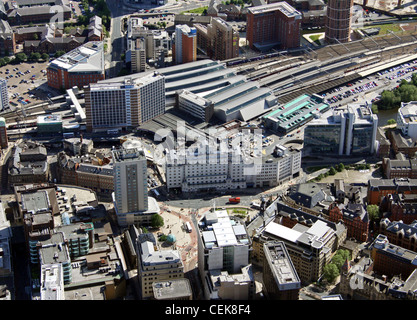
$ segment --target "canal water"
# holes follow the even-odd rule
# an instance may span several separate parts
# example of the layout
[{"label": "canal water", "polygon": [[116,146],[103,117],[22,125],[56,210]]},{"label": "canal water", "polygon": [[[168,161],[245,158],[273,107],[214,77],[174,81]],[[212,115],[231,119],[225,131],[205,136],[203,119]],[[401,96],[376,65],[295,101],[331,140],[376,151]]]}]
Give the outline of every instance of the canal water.
[{"label": "canal water", "polygon": [[382,127],[387,125],[387,121],[391,119],[397,120],[397,113],[398,109],[396,108],[397,109],[385,110],[379,110],[378,115],[377,113],[378,119],[378,127]]}]

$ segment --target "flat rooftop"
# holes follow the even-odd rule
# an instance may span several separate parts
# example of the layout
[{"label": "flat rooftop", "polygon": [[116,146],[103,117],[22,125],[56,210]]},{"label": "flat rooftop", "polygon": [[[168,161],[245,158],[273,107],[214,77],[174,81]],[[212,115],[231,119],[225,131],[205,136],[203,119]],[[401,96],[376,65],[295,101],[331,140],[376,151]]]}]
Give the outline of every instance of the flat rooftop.
[{"label": "flat rooftop", "polygon": [[301,13],[284,1],[280,1],[282,2],[279,2],[268,4],[248,8],[248,12],[252,13],[253,14],[260,14],[272,12],[278,10],[288,17],[296,17],[297,19],[301,19]]}]

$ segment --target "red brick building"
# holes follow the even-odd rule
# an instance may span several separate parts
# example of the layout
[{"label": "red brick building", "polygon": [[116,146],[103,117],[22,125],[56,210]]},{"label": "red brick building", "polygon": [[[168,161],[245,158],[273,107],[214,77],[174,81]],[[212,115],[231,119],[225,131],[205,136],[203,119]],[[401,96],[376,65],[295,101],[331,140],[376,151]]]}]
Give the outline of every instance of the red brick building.
[{"label": "red brick building", "polygon": [[387,237],[389,242],[393,244],[412,251],[417,252],[417,220],[410,224],[403,223],[402,221],[391,221],[387,218],[381,219],[379,232]]},{"label": "red brick building", "polygon": [[373,271],[381,275],[385,275],[389,278],[400,275],[402,279],[407,279],[410,275],[417,267],[417,253],[403,248],[390,243],[388,239],[385,235],[380,234],[372,244],[371,255],[373,262]]},{"label": "red brick building", "polygon": [[350,40],[351,24],[351,10],[353,6],[353,0],[329,0],[327,4],[327,12],[325,30],[325,40],[330,43],[347,42]]},{"label": "red brick building", "polygon": [[52,61],[47,68],[47,72],[48,86],[58,89],[68,89],[75,86],[82,87],[89,84],[98,82],[100,80],[104,80],[105,74],[103,44],[102,42],[89,42],[81,46]]},{"label": "red brick building", "polygon": [[404,178],[406,179],[370,179],[368,183],[368,187],[367,198],[368,204],[375,204],[379,205],[384,197],[390,194],[417,194],[417,179]]},{"label": "red brick building", "polygon": [[407,224],[411,223],[415,220],[417,220],[417,194],[387,194],[381,202],[380,211],[388,214],[385,215],[392,221],[401,221]]},{"label": "red brick building", "polygon": [[369,236],[369,216],[366,210],[362,204],[352,203],[348,203],[347,205],[334,203],[329,206],[329,220],[336,223],[342,220],[347,229],[347,238],[353,238],[361,242],[367,241]]},{"label": "red brick building", "polygon": [[247,15],[247,26],[246,30],[247,34],[247,40],[251,49],[256,49],[264,51],[277,47],[284,49],[295,48],[300,46],[301,28],[302,17],[301,13],[296,10],[286,2],[283,1],[249,8]]},{"label": "red brick building", "polygon": [[197,57],[197,31],[195,27],[190,27],[186,25],[177,25],[175,31],[174,42],[172,46],[173,58],[176,64],[180,64],[185,63],[196,61]]}]

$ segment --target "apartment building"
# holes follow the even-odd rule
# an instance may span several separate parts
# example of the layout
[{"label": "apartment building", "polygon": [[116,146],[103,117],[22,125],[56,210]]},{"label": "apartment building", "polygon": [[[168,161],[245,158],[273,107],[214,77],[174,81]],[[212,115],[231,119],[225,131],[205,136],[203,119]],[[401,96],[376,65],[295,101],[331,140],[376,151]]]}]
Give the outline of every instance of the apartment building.
[{"label": "apartment building", "polygon": [[276,242],[269,242],[264,244],[263,250],[265,257],[265,262],[263,268],[263,285],[264,283],[263,291],[266,291],[267,299],[276,300],[298,300],[299,296],[299,291],[301,287],[301,282],[284,243],[281,240]]},{"label": "apartment building", "polygon": [[2,78],[0,78],[0,111],[2,111],[8,108],[9,106],[9,98],[7,84],[7,80]]},{"label": "apartment building", "polygon": [[126,60],[127,63],[131,62],[131,69],[132,73],[145,71],[147,62],[151,63],[151,61],[157,61],[159,67],[163,67],[165,58],[171,55],[172,45],[172,40],[168,33],[164,30],[149,30],[143,23],[143,19],[136,16],[130,16],[128,19],[127,33],[126,37],[127,41]]},{"label": "apartment building", "polygon": [[226,147],[224,150],[219,150],[217,146],[209,147],[207,153],[204,146],[199,146],[188,149],[186,154],[180,150],[170,150],[166,156],[165,168],[165,172],[168,190],[175,188],[179,188],[184,192],[196,192],[216,190],[244,189],[248,187],[269,187],[276,186],[298,175],[301,167],[301,151],[294,149],[288,149],[280,145],[272,155],[255,157],[247,155],[239,148]]},{"label": "apartment building", "polygon": [[173,59],[176,64],[181,64],[196,61],[197,57],[197,32],[195,27],[190,27],[186,25],[177,25],[175,28],[173,48]]},{"label": "apartment building", "polygon": [[286,49],[296,48],[300,46],[302,14],[296,10],[286,2],[282,1],[248,8],[247,17],[247,23],[246,27],[247,33],[247,40],[251,49],[256,49],[262,51],[266,51],[273,48]]},{"label": "apartment building", "polygon": [[344,43],[350,41],[351,24],[352,10],[353,4],[353,0],[329,0],[327,3],[327,11],[325,29],[325,40],[330,43]]},{"label": "apartment building", "polygon": [[184,267],[179,250],[158,250],[152,241],[145,241],[143,242],[137,241],[138,259],[138,274],[141,297],[143,299],[154,298],[154,284],[166,281],[184,279]]},{"label": "apartment building", "polygon": [[48,86],[57,89],[69,89],[75,86],[82,87],[96,82],[105,78],[105,67],[103,43],[102,41],[91,41],[82,45],[54,60],[48,65],[47,72]]},{"label": "apartment building", "polygon": [[239,56],[239,35],[238,31],[233,29],[232,25],[221,18],[216,17],[211,20],[211,23],[206,26],[199,24],[195,25],[197,32],[197,46],[201,49],[212,59],[219,60],[223,60],[235,58]]},{"label": "apartment building", "polygon": [[132,73],[135,73],[142,72],[146,71],[146,40],[143,38],[138,38],[133,41],[130,42],[131,48],[130,47],[131,53],[131,69]]},{"label": "apartment building", "polygon": [[164,113],[165,111],[165,84],[164,77],[156,72],[153,72],[136,79],[126,78],[122,80],[118,80],[98,83],[89,85],[84,88],[85,94],[86,124],[87,131],[105,131],[109,129],[120,129],[125,130],[134,128]]}]

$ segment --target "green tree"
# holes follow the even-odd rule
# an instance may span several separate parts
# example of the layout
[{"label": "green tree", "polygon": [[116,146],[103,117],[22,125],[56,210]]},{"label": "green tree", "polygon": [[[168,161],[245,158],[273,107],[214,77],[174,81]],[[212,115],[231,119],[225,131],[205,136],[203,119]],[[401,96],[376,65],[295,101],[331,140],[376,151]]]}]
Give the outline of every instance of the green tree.
[{"label": "green tree", "polygon": [[41,58],[43,59],[41,60],[48,61],[49,59],[49,55],[46,53],[42,53]]},{"label": "green tree", "polygon": [[29,56],[28,60],[33,61],[37,61],[41,59],[41,54],[38,52],[32,52]]},{"label": "green tree", "polygon": [[60,50],[56,51],[56,52],[54,56],[56,58],[57,58],[65,54],[65,51],[61,50]]},{"label": "green tree", "polygon": [[388,121],[387,119],[387,124],[390,125],[396,124],[396,120],[394,119],[389,119]]},{"label": "green tree", "polygon": [[340,273],[337,266],[333,263],[330,263],[323,268],[323,275],[326,280],[330,283],[334,282],[334,280],[338,277]]},{"label": "green tree", "polygon": [[343,163],[340,163],[338,166],[338,170],[337,171],[341,172],[342,171],[346,168],[345,167]]},{"label": "green tree", "polygon": [[379,207],[376,205],[368,205],[367,208],[367,210],[370,220],[373,221],[379,220]]},{"label": "green tree", "polygon": [[15,56],[16,63],[17,62],[23,62],[27,60],[28,58],[26,54],[24,53],[17,53]]},{"label": "green tree", "polygon": [[331,262],[337,266],[339,273],[346,259],[344,259],[343,255],[339,255],[337,254],[333,257]]},{"label": "green tree", "polygon": [[157,214],[153,214],[151,218],[151,226],[154,228],[159,228],[163,226],[164,225],[164,221],[161,215]]},{"label": "green tree", "polygon": [[337,171],[336,170],[334,167],[331,167],[329,171],[329,175],[335,175]]},{"label": "green tree", "polygon": [[6,57],[3,58],[6,63],[6,64],[10,63],[10,58],[6,56]]},{"label": "green tree", "polygon": [[0,67],[4,66],[8,63],[6,63],[4,58],[0,58]]}]

